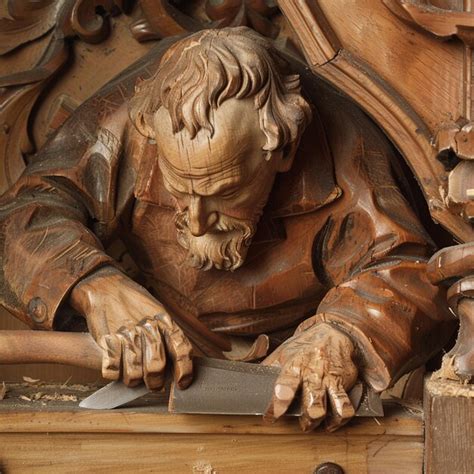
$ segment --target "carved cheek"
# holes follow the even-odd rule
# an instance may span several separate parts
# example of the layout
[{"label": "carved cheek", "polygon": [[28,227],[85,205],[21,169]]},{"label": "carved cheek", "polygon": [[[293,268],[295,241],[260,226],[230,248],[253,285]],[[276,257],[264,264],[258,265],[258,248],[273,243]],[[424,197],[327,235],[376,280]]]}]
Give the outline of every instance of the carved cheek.
[{"label": "carved cheek", "polygon": [[245,207],[236,205],[232,206],[230,203],[224,206],[220,206],[218,212],[230,217],[237,219],[244,220],[253,220],[255,216],[257,206]]}]

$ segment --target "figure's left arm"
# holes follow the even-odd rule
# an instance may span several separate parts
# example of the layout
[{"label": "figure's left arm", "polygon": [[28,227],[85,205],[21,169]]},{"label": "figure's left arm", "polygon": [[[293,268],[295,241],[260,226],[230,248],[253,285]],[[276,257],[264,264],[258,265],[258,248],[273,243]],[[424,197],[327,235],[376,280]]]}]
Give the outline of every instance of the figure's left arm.
[{"label": "figure's left arm", "polygon": [[372,155],[371,167],[364,167],[365,156],[354,157],[354,165],[346,174],[348,178],[346,196],[329,219],[317,242],[318,253],[315,257],[318,274],[331,288],[321,302],[315,315],[302,323],[293,336],[275,351],[265,362],[283,367],[267,414],[272,418],[277,418],[286,411],[296,392],[301,388],[303,406],[302,429],[312,429],[326,417],[329,429],[338,428],[355,414],[347,395],[358,376],[379,392],[391,386],[400,376],[425,362],[444,345],[454,330],[453,318],[447,306],[445,291],[428,280],[426,272],[428,259],[433,251],[431,242],[414,213],[396,186],[386,157],[379,153],[376,161]]}]

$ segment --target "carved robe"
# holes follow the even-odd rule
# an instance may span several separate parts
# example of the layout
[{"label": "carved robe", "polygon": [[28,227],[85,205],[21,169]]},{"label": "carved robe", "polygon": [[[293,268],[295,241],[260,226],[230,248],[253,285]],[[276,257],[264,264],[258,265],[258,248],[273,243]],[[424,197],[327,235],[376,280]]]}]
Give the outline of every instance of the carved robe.
[{"label": "carved robe", "polygon": [[104,250],[104,246],[114,235],[120,235],[140,267],[148,287],[167,308],[201,352],[216,355],[231,348],[230,337],[254,337],[266,332],[277,345],[300,323],[303,329],[324,320],[350,335],[358,347],[359,366],[365,379],[377,390],[383,390],[405,372],[422,363],[443,346],[454,328],[443,291],[431,285],[425,275],[426,261],[433,251],[431,242],[396,185],[389,161],[394,152],[386,139],[364,114],[299,67],[304,91],[315,108],[315,118],[303,137],[292,171],[278,176],[244,265],[234,272],[196,270],[185,264],[186,252],[176,241],[173,200],[162,185],[156,154],[156,147],[135,130],[128,119],[127,103],[137,78],[150,76],[168,42],[163,41],[160,46],[82,105],[29,165],[17,184],[2,197],[0,212],[2,273],[1,278],[2,305],[33,328],[73,330],[79,317],[68,307],[68,294],[76,283],[103,265],[118,265]]}]

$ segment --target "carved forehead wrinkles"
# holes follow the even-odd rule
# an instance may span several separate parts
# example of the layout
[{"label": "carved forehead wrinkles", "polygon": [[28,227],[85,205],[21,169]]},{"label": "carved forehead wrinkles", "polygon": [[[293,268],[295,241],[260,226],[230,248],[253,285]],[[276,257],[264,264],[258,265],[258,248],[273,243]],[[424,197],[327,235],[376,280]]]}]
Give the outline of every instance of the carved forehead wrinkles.
[{"label": "carved forehead wrinkles", "polygon": [[239,168],[251,156],[258,155],[258,159],[263,159],[262,148],[265,138],[258,125],[258,114],[255,110],[251,101],[233,99],[225,103],[214,112],[216,125],[213,137],[207,130],[201,129],[193,139],[185,129],[176,133],[172,133],[170,119],[166,109],[161,109],[156,113],[155,121],[157,132],[157,141],[160,159],[166,160],[165,166],[171,169],[174,173],[188,178],[199,177],[204,174],[214,175],[220,173],[239,173]]},{"label": "carved forehead wrinkles", "polygon": [[246,174],[247,168],[244,160],[233,160],[233,164],[224,167],[220,166],[216,166],[211,172],[206,168],[196,169],[193,165],[186,170],[178,169],[165,158],[161,156],[160,161],[160,166],[166,173],[179,180],[180,179],[203,180],[207,179],[210,181],[230,179],[236,177]]}]

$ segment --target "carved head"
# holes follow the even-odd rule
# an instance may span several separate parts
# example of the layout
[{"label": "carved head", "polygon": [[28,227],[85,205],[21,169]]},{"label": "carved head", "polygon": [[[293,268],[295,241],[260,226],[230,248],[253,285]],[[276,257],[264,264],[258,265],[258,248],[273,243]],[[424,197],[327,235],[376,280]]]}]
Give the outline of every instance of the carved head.
[{"label": "carved head", "polygon": [[187,249],[190,264],[196,268],[234,270],[242,265],[258,222],[271,190],[276,174],[290,169],[302,133],[311,117],[310,107],[300,94],[299,76],[285,73],[286,63],[269,41],[248,28],[227,28],[219,30],[205,30],[175,43],[164,56],[155,75],[150,79],[141,83],[130,103],[130,116],[137,129],[144,135],[156,141],[159,163],[165,187],[175,199],[177,210],[175,218],[178,242]]}]

